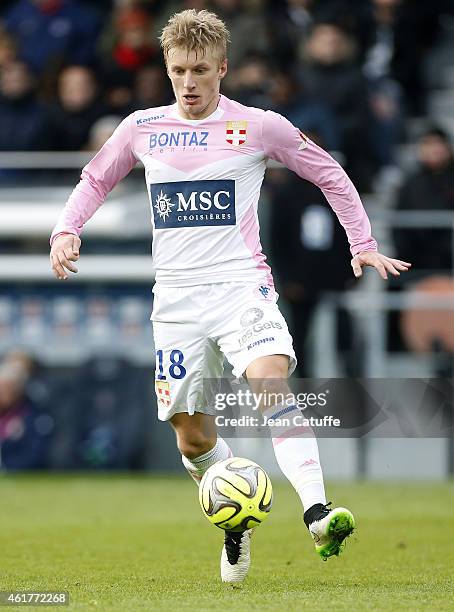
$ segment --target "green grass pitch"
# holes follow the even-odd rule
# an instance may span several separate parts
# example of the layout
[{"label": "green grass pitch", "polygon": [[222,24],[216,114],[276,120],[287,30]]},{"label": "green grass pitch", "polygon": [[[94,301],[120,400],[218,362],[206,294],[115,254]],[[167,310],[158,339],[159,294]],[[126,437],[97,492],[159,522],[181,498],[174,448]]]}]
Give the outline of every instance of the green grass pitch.
[{"label": "green grass pitch", "polygon": [[208,523],[199,509],[195,486],[189,478],[138,476],[4,476],[0,478],[0,590],[67,590],[71,596],[70,610],[116,610],[124,612],[144,610],[231,610],[235,611],[364,610],[454,610],[454,484],[328,484],[329,499],[351,508],[357,519],[357,532],[348,540],[343,556],[322,562],[317,556],[302,520],[298,500],[290,485],[274,480],[274,506],[267,522],[256,531],[252,544],[252,568],[246,582],[236,588],[220,583],[219,566],[222,532]]}]

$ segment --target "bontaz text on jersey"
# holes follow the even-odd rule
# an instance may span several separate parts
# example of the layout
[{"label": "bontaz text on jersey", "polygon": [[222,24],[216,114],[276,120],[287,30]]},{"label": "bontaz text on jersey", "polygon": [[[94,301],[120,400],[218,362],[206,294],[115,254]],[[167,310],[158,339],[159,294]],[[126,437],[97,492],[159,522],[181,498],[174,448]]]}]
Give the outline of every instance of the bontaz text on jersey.
[{"label": "bontaz text on jersey", "polygon": [[150,135],[149,144],[150,149],[170,147],[207,147],[209,132],[207,131],[200,131],[188,130],[186,131],[153,133]]}]

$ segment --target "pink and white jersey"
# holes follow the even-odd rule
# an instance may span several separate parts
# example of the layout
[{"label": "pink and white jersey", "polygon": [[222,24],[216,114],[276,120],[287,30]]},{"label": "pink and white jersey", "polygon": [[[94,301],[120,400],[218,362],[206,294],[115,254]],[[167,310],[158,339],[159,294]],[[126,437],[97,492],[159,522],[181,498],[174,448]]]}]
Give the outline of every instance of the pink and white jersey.
[{"label": "pink and white jersey", "polygon": [[371,234],[370,224],[357,192],[347,175],[332,157],[307,138],[285,118],[273,112],[247,107],[222,96],[214,113],[202,120],[186,120],[178,115],[177,104],[135,112],[125,119],[95,157],[82,171],[81,180],[72,193],[52,234],[51,241],[58,234],[64,232],[80,234],[84,225],[102,203],[108,193],[132,168],[138,160],[143,162],[151,209],[153,232],[153,259],[157,282],[171,286],[193,285],[234,280],[273,283],[260,242],[257,209],[260,191],[268,157],[281,162],[300,176],[319,186],[345,229],[353,254],[378,248]]}]

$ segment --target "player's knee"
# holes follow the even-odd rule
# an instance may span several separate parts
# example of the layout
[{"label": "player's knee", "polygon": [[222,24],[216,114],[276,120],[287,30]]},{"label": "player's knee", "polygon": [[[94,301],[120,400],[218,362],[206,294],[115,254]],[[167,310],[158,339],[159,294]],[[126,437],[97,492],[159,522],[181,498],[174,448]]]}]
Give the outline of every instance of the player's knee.
[{"label": "player's knee", "polygon": [[246,372],[248,380],[250,379],[254,379],[258,381],[265,381],[268,385],[272,385],[274,380],[278,386],[281,380],[287,378],[288,374],[289,358],[285,355],[273,355],[256,359],[248,368]]},{"label": "player's knee", "polygon": [[192,432],[189,434],[177,436],[177,443],[180,453],[189,459],[194,459],[207,452],[216,444],[216,439],[206,435],[202,432]]},{"label": "player's knee", "polygon": [[251,387],[254,393],[260,398],[261,396],[264,407],[277,404],[278,403],[283,403],[289,392],[289,388],[285,379],[272,376],[268,377],[265,376],[254,381]]}]

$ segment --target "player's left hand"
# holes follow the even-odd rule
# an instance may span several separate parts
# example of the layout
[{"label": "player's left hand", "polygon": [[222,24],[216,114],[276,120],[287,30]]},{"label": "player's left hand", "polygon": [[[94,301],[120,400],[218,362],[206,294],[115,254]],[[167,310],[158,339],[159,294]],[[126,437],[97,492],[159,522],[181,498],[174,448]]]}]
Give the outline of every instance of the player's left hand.
[{"label": "player's left hand", "polygon": [[399,276],[401,271],[407,271],[411,267],[411,263],[388,257],[377,252],[371,251],[366,251],[355,255],[351,261],[354,275],[358,278],[362,276],[362,267],[369,266],[376,268],[381,277],[386,280],[389,272],[395,276]]}]

